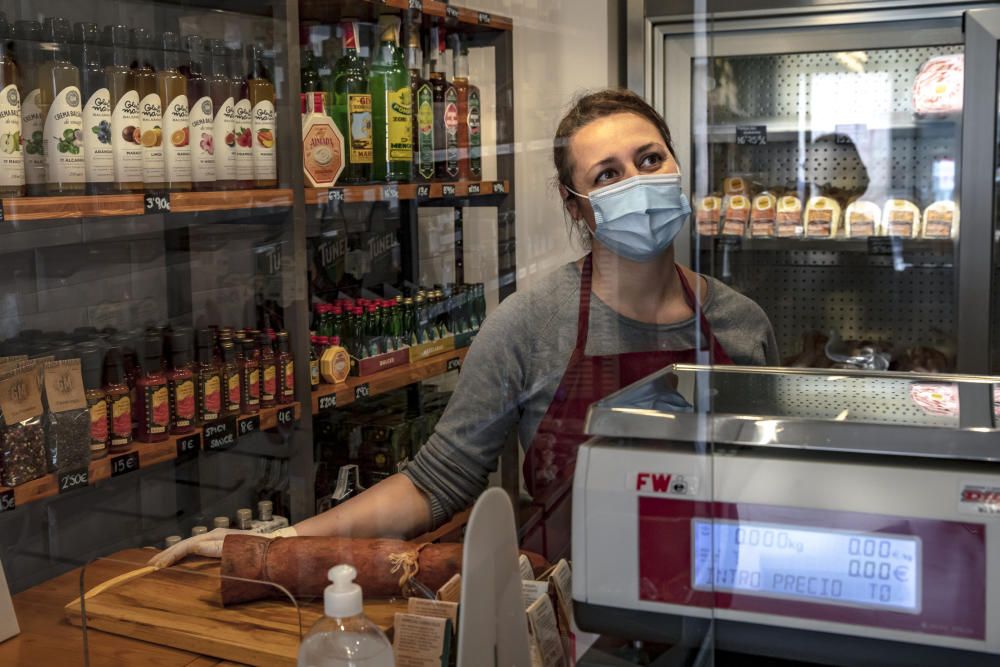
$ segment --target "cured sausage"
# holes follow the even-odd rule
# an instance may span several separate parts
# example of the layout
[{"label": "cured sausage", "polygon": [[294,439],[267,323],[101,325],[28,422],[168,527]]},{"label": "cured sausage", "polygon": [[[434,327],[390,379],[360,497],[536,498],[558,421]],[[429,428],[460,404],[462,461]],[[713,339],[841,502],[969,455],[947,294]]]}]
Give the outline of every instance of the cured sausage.
[{"label": "cured sausage", "polygon": [[[431,590],[437,590],[454,575],[461,572],[463,545],[458,543],[423,544],[399,540],[323,537],[268,538],[251,535],[233,534],[225,536],[221,561],[221,592],[223,606],[284,595],[274,584],[282,587],[295,597],[320,597],[329,582],[327,575],[331,567],[343,563],[353,565],[358,573],[356,581],[362,588],[366,598],[381,598],[405,596],[408,581],[413,578]],[[548,566],[543,557],[525,551],[537,576]]]}]

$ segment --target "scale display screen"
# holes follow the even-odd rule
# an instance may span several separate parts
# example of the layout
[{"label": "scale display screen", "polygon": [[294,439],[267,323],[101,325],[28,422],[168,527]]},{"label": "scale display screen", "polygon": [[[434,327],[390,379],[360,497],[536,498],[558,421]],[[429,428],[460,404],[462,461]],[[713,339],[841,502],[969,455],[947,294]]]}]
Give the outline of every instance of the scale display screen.
[{"label": "scale display screen", "polygon": [[917,537],[837,530],[772,523],[701,519],[693,518],[692,588],[697,589],[919,614],[921,610],[921,540]]}]

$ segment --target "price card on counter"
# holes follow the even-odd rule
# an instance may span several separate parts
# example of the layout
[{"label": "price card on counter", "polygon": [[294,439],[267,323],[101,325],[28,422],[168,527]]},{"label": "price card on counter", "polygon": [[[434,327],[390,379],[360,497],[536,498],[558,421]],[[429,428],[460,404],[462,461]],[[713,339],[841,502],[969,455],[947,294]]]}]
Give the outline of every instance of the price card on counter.
[{"label": "price card on counter", "polygon": [[236,417],[230,417],[230,418],[208,424],[204,427],[205,451],[224,451],[236,445],[237,435]]},{"label": "price card on counter", "polygon": [[182,461],[196,457],[201,448],[201,433],[195,433],[190,435],[179,438],[176,442],[176,449],[177,459]]},{"label": "price card on counter", "polygon": [[762,146],[767,144],[767,127],[764,125],[738,125],[735,130],[736,132],[735,141],[736,145],[741,145]]},{"label": "price card on counter", "polygon": [[171,212],[171,202],[169,192],[152,191],[145,193],[143,197],[144,207],[144,214],[154,214],[167,213]]},{"label": "price card on counter", "polygon": [[88,468],[83,468],[76,470],[63,472],[58,475],[58,489],[59,493],[65,493],[88,485],[89,481],[89,472]]},{"label": "price card on counter", "polygon": [[129,452],[129,453],[113,457],[110,459],[111,477],[116,477],[136,471],[140,468],[140,460],[138,452]]}]

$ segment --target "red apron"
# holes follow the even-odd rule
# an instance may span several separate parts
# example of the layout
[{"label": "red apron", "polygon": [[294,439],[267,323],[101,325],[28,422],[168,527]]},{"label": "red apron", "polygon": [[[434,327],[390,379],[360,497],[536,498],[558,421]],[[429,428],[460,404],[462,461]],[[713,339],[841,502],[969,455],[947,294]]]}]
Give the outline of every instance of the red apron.
[{"label": "red apron", "polygon": [[[589,323],[592,280],[592,255],[587,255],[582,270],[576,344],[555,395],[526,454],[523,471],[526,485],[536,504],[542,507],[541,518],[528,528],[522,540],[523,547],[543,554],[552,562],[569,555],[571,515],[571,489],[577,449],[588,437],[583,432],[587,410],[595,402],[669,365],[681,363],[697,363],[697,349],[624,353],[615,355],[589,356],[585,354]],[[710,353],[710,364],[730,366],[733,362],[713,334],[709,322],[696,301],[695,295],[679,265],[677,270],[687,303],[697,313],[701,331]]]}]

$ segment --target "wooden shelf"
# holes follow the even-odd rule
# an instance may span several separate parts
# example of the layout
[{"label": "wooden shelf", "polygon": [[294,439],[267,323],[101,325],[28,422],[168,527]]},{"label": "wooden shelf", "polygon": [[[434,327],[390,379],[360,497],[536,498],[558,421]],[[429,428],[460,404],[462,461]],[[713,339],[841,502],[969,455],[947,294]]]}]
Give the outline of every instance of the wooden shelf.
[{"label": "wooden shelf", "polygon": [[513,30],[513,22],[511,18],[435,0],[343,0],[337,3],[332,3],[321,0],[303,0],[300,6],[300,17],[304,20],[334,23],[345,17],[353,17],[365,21],[374,20],[382,6],[404,13],[412,9],[421,11],[422,15],[445,19],[445,25],[453,29],[460,29],[466,32],[477,32],[493,30],[508,31]]},{"label": "wooden shelf", "polygon": [[[414,363],[364,377],[350,377],[343,383],[332,385],[326,383],[312,393],[312,414],[317,415],[326,410],[346,406],[364,395],[363,385],[367,385],[367,396],[374,396],[407,386],[448,372],[449,362],[453,365],[456,358],[462,364],[469,348],[461,348]],[[336,396],[335,405],[320,407],[320,398]]]},{"label": "wooden shelf", "polygon": [[[138,467],[133,467],[134,463],[127,468],[126,473],[173,460],[178,459],[178,442],[194,437],[201,449],[205,447],[202,429],[198,429],[192,433],[183,435],[171,435],[166,441],[154,443],[134,442],[129,449],[119,452],[111,452],[106,457],[90,462],[88,470],[88,485],[111,478],[113,461],[138,455]],[[0,496],[12,491],[16,507],[59,494],[59,473],[52,473],[12,488],[0,486]],[[297,421],[301,416],[301,406],[298,402],[264,409],[254,415],[242,415],[237,418],[238,422],[252,419],[259,415],[259,430],[272,430],[278,426],[278,412],[285,408],[292,407],[294,411],[294,417]]]},{"label": "wooden shelf", "polygon": [[[144,214],[144,194],[122,194],[118,195],[91,195],[6,198],[2,200],[4,221],[67,220],[95,217],[111,217],[138,216]],[[293,192],[289,189],[265,189],[200,192],[181,192],[169,194],[171,212],[178,213],[284,207],[292,206]]]},{"label": "wooden shelf", "polygon": [[401,200],[444,200],[483,196],[505,195],[510,192],[509,181],[468,181],[421,183],[348,185],[328,189],[324,188],[305,188],[305,205],[321,205],[331,201],[331,192],[335,201],[342,201],[346,203],[356,203]]}]

